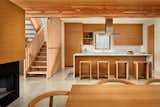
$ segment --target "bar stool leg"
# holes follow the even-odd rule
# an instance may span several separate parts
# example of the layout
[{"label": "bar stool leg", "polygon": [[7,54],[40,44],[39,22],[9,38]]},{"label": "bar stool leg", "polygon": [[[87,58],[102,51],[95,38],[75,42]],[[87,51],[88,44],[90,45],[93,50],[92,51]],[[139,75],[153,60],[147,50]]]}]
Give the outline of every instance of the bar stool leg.
[{"label": "bar stool leg", "polygon": [[116,62],[116,79],[118,79],[118,64]]},{"label": "bar stool leg", "polygon": [[97,79],[99,79],[99,63],[97,63]]},{"label": "bar stool leg", "polygon": [[79,66],[79,76],[81,80],[81,63]]},{"label": "bar stool leg", "polygon": [[108,64],[108,79],[110,79],[110,64]]},{"label": "bar stool leg", "polygon": [[129,70],[128,63],[126,63],[126,77],[127,81],[129,77]]},{"label": "bar stool leg", "polygon": [[92,72],[91,68],[92,68],[90,63],[90,81],[92,78]]},{"label": "bar stool leg", "polygon": [[148,81],[149,77],[149,63],[147,63],[146,66],[146,78]]},{"label": "bar stool leg", "polygon": [[136,79],[137,81],[139,76],[138,73],[138,68],[139,66],[137,62],[136,64]]}]

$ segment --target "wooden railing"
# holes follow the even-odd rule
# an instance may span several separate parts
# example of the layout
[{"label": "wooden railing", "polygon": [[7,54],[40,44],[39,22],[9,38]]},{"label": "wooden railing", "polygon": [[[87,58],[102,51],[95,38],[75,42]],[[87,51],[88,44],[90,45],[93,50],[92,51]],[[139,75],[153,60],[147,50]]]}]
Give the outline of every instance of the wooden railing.
[{"label": "wooden railing", "polygon": [[27,72],[29,72],[31,65],[32,61],[33,61],[40,50],[40,49],[44,42],[44,36],[43,27],[41,27],[37,33],[32,41],[33,42],[28,43],[25,49],[25,51],[26,55],[24,56],[26,56],[24,62],[24,77],[28,76],[27,75]]}]

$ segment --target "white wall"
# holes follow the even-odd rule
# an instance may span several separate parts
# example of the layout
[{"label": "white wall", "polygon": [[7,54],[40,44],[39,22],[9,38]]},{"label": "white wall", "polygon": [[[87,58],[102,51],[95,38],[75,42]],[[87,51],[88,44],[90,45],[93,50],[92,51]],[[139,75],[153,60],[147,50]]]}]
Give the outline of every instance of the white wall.
[{"label": "white wall", "polygon": [[47,18],[41,18],[42,24],[43,24],[44,32],[44,40],[47,41]]},{"label": "white wall", "polygon": [[155,70],[156,72],[160,72],[160,18],[159,18],[155,20]]}]

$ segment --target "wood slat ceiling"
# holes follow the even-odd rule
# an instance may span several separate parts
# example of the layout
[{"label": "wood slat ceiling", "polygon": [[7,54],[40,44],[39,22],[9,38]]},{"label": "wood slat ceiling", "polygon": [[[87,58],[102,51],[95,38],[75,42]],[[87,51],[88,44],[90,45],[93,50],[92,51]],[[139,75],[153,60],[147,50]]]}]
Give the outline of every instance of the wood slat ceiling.
[{"label": "wood slat ceiling", "polygon": [[44,16],[48,17],[52,16],[57,17],[91,17],[96,16],[96,17],[100,16],[111,17],[159,17],[160,15],[160,0],[9,0],[26,10],[26,14],[29,16],[36,17]]}]

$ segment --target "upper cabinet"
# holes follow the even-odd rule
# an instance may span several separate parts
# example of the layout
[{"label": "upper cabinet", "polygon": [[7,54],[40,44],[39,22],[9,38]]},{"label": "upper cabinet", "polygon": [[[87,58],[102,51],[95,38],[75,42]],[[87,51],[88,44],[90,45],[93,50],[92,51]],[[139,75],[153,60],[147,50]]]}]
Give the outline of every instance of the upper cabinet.
[{"label": "upper cabinet", "polygon": [[120,34],[116,36],[116,35],[112,37],[112,39],[113,45],[142,45],[143,39],[142,41],[143,35],[143,25],[141,24],[115,24],[113,28],[115,33],[119,33]]},{"label": "upper cabinet", "polygon": [[[115,45],[119,45],[123,46],[130,45],[142,45],[143,39],[142,41],[143,35],[143,25],[141,24],[114,24],[113,27],[114,33],[120,34],[118,35],[113,35],[112,38],[112,44]],[[103,24],[83,24],[83,32],[91,32],[89,33],[94,32],[105,32],[105,25]],[[93,41],[93,39],[88,38],[88,40],[87,40],[86,35],[90,34],[88,33],[89,34],[85,33],[84,33],[84,37],[85,41],[88,41],[87,44],[88,42],[93,43],[90,41]],[[87,42],[83,42],[85,45],[86,43]]]},{"label": "upper cabinet", "polygon": [[103,24],[83,24],[83,32],[105,32],[105,25]]}]

